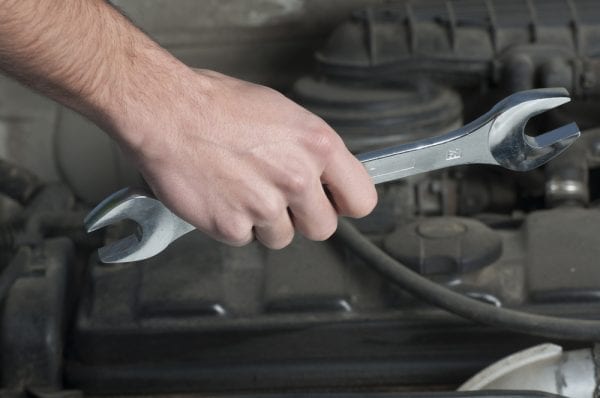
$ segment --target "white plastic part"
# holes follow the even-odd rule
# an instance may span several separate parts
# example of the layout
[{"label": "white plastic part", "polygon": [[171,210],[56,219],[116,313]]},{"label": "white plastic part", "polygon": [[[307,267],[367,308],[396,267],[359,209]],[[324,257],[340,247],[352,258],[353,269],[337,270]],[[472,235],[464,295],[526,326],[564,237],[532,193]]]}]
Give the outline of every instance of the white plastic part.
[{"label": "white plastic part", "polygon": [[480,372],[459,387],[459,391],[490,390],[532,390],[557,394],[572,398],[593,398],[597,386],[596,371],[591,349],[586,349],[564,352],[561,346],[550,344],[542,344],[513,354],[493,364]]}]

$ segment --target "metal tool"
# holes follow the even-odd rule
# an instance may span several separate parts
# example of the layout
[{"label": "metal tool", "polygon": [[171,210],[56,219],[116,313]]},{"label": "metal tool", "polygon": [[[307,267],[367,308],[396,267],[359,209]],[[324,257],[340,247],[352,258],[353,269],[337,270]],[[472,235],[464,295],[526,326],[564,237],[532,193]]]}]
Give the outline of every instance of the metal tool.
[{"label": "metal tool", "polygon": [[[500,102],[484,115],[463,127],[444,135],[362,154],[357,157],[364,165],[376,184],[399,179],[419,173],[463,164],[493,164],[517,171],[527,171],[539,167],[565,150],[581,134],[576,124],[572,123],[535,137],[524,134],[524,127],[531,117],[570,101],[568,92],[561,88],[527,90],[511,95]],[[125,219],[134,220],[138,225],[138,232],[99,249],[99,258],[106,263],[139,261],[153,256],[161,252],[172,242],[195,228],[174,214],[162,203],[145,192],[127,188],[113,194],[100,203],[85,219],[85,228],[90,232]]]}]

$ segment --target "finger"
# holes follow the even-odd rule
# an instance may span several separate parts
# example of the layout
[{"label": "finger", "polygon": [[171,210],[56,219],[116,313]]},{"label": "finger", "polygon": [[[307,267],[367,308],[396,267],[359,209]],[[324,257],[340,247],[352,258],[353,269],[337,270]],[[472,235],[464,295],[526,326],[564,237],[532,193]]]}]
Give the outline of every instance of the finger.
[{"label": "finger", "polygon": [[228,217],[224,217],[219,220],[214,222],[212,228],[207,229],[214,239],[232,246],[240,247],[246,245],[254,240],[254,232],[252,228],[252,222],[246,217],[240,215],[238,216],[232,214]]},{"label": "finger", "polygon": [[337,227],[337,213],[327,196],[320,182],[316,179],[314,184],[307,189],[304,194],[293,200],[289,204],[293,218],[293,222],[297,230],[309,239],[319,241],[328,239],[335,231]]},{"label": "finger", "polygon": [[261,225],[256,225],[254,229],[256,238],[268,248],[277,250],[288,246],[291,242],[294,236],[294,225],[286,208],[283,213],[273,221],[267,224]]},{"label": "finger", "polygon": [[352,217],[363,217],[369,214],[377,204],[377,193],[373,183],[365,168],[347,149],[343,148],[343,150],[339,150],[332,154],[330,160],[323,172],[321,178],[324,185],[329,192],[335,207],[339,214]]}]

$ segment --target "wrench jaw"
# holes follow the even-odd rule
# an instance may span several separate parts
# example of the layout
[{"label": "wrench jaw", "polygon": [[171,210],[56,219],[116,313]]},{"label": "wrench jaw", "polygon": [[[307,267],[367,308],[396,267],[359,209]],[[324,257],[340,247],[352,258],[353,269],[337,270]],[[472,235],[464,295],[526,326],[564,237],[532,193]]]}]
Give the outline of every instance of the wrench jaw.
[{"label": "wrench jaw", "polygon": [[126,237],[111,243],[103,247],[99,248],[98,252],[100,260],[104,263],[119,263],[140,261],[155,256],[164,250],[171,242],[167,240],[162,240],[154,235],[139,231],[138,233],[130,235]]},{"label": "wrench jaw", "polygon": [[559,155],[567,149],[581,134],[578,127],[574,122],[545,133],[535,137],[526,136],[528,154],[524,162],[515,170],[520,171],[526,171],[534,169],[546,163]]},{"label": "wrench jaw", "polygon": [[139,253],[139,249],[141,245],[141,242],[136,234],[132,234],[128,236],[98,249],[98,253],[100,260],[104,263],[113,263],[137,261],[141,260],[140,258],[136,258],[136,253]]},{"label": "wrench jaw", "polygon": [[511,170],[518,171],[527,171],[532,170],[544,164],[557,156],[569,147],[580,135],[579,129],[575,123],[568,124],[551,131],[535,137],[529,136],[524,131],[526,123],[534,116],[564,104],[570,101],[568,93],[565,89],[559,88],[532,90],[512,95],[497,105],[491,112],[495,113],[488,136],[490,152],[497,164]]},{"label": "wrench jaw", "polygon": [[139,261],[155,255],[164,250],[171,242],[170,228],[156,228],[162,224],[168,223],[169,217],[165,213],[164,205],[156,199],[149,197],[142,192],[126,188],[111,195],[98,205],[84,220],[84,225],[88,233],[124,220],[134,221],[137,225],[136,232],[99,249],[98,253],[101,261],[105,263],[113,263]]},{"label": "wrench jaw", "polygon": [[137,231],[134,233],[98,249],[99,258],[104,263],[119,263],[140,261],[155,256],[164,250],[170,244],[173,239],[167,234],[155,229],[148,225],[144,226],[144,223],[137,222]]}]

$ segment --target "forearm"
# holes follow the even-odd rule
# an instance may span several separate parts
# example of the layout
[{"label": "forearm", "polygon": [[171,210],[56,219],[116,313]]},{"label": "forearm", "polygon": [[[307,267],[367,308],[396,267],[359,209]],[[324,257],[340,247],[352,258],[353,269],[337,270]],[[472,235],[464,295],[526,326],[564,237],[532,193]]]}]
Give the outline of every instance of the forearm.
[{"label": "forearm", "polygon": [[136,104],[144,101],[144,96],[160,95],[161,90],[167,91],[170,85],[167,81],[177,74],[178,69],[187,69],[132,24],[114,8],[102,0],[0,0],[0,69],[35,89],[89,117],[119,139],[129,141],[133,147],[141,137],[127,136],[127,127],[119,125],[126,119],[126,113],[143,112],[143,105]]},{"label": "forearm", "polygon": [[376,202],[376,191],[364,167],[347,149],[338,135],[322,120],[273,90],[244,82],[210,71],[193,71],[173,57],[136,28],[116,10],[102,0],[0,0],[0,68],[29,85],[89,117],[115,138],[135,162],[155,194],[179,215],[216,238],[232,244],[248,243],[254,234],[269,247],[280,248],[290,243],[295,227],[311,239],[325,240],[335,229],[338,214],[362,217],[371,211]]}]

